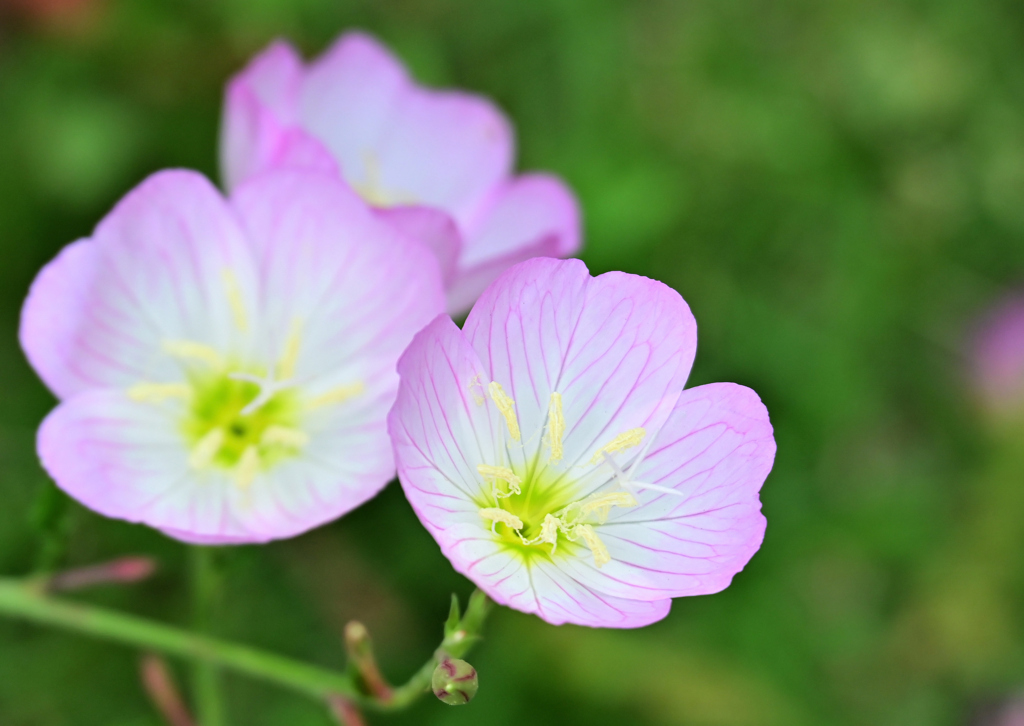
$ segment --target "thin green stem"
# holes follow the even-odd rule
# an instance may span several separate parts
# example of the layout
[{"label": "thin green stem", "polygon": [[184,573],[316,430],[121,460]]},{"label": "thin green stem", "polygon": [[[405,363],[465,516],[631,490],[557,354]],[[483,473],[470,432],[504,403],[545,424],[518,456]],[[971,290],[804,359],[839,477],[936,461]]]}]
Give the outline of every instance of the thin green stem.
[{"label": "thin green stem", "polygon": [[[213,633],[221,598],[221,583],[214,551],[209,547],[192,546],[190,550],[193,617],[194,628],[201,634]],[[223,680],[220,668],[209,662],[197,662],[193,668],[193,692],[197,718],[199,726],[226,726],[226,711],[223,690]]]},{"label": "thin green stem", "polygon": [[429,689],[430,678],[441,654],[462,657],[476,643],[487,609],[487,599],[478,591],[471,599],[466,614],[458,622],[446,627],[445,637],[437,651],[409,681],[395,688],[387,701],[377,700],[360,692],[350,675],[304,663],[293,659],[99,607],[71,602],[48,596],[41,581],[0,578],[0,614],[41,624],[60,628],[142,649],[156,651],[201,663],[207,663],[299,692],[322,702],[333,696],[342,696],[366,708],[382,711],[402,710]]}]

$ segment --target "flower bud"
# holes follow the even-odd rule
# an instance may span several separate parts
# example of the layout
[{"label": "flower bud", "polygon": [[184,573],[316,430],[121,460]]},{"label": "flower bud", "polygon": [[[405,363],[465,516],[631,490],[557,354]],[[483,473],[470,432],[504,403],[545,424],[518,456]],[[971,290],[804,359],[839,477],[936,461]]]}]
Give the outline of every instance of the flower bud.
[{"label": "flower bud", "polygon": [[475,668],[464,660],[451,658],[446,656],[439,663],[435,669],[431,681],[432,689],[437,698],[450,705],[461,705],[469,702],[475,695],[478,689],[478,677]]}]

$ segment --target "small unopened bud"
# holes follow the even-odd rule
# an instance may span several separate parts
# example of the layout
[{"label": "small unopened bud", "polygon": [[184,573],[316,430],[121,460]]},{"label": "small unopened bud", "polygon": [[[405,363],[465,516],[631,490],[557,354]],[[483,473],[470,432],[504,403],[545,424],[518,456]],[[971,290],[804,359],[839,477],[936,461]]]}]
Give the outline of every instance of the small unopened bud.
[{"label": "small unopened bud", "polygon": [[444,657],[434,670],[431,683],[434,694],[443,702],[450,705],[461,705],[469,702],[475,695],[478,689],[478,677],[475,668],[464,660]]}]

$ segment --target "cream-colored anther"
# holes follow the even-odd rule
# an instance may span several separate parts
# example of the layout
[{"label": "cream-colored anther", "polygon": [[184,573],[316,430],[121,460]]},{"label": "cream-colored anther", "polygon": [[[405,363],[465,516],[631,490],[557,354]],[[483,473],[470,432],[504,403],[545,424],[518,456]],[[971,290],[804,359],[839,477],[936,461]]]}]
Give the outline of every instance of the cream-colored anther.
[{"label": "cream-colored anther", "polygon": [[555,392],[551,394],[549,407],[548,428],[548,443],[551,450],[550,461],[554,462],[562,460],[564,454],[563,439],[566,426],[563,414],[562,397],[560,393]]},{"label": "cream-colored anther", "polygon": [[333,388],[309,401],[307,405],[309,409],[314,409],[342,403],[360,394],[364,391],[365,387],[361,381],[356,383],[344,386],[340,386]]},{"label": "cream-colored anther", "polygon": [[306,446],[309,441],[309,435],[298,429],[277,425],[271,425],[265,429],[260,439],[260,445],[277,445],[295,449],[300,449]]},{"label": "cream-colored anther", "polygon": [[162,349],[167,353],[177,358],[202,362],[214,370],[222,370],[224,366],[224,359],[218,352],[208,345],[185,340],[163,340]]},{"label": "cream-colored anther", "polygon": [[490,396],[500,412],[505,419],[511,438],[516,441],[520,441],[521,436],[520,429],[514,406],[515,402],[504,392],[500,383],[492,381],[489,385],[488,390]]},{"label": "cream-colored anther", "polygon": [[192,449],[189,455],[189,464],[192,468],[201,469],[206,467],[211,464],[214,458],[220,450],[225,440],[225,431],[221,428],[213,428],[204,435]]},{"label": "cream-colored anther", "polygon": [[619,434],[610,442],[599,450],[592,458],[590,463],[595,464],[601,461],[605,453],[609,454],[628,449],[639,445],[643,439],[646,433],[645,428],[634,428]]},{"label": "cream-colored anther", "polygon": [[595,494],[588,497],[580,503],[580,518],[584,517],[595,513],[601,522],[606,520],[612,507],[621,507],[626,508],[639,505],[636,499],[630,492],[619,491],[602,494]]},{"label": "cream-colored anther", "polygon": [[584,541],[593,554],[596,566],[599,568],[611,561],[610,555],[605,545],[600,539],[594,529],[589,525],[579,525],[573,528],[573,534],[583,538]]},{"label": "cream-colored anther", "polygon": [[548,543],[552,544],[552,554],[554,554],[557,547],[558,532],[560,528],[564,527],[564,523],[559,519],[551,514],[546,514],[541,527],[541,531],[539,535],[535,540],[539,543]]},{"label": "cream-colored anther", "polygon": [[234,470],[234,474],[235,484],[240,488],[244,489],[249,487],[253,482],[260,469],[261,461],[258,449],[255,445],[250,445],[243,452]]},{"label": "cream-colored anther", "polygon": [[501,508],[481,508],[478,513],[483,519],[491,521],[491,531],[496,534],[496,525],[501,523],[518,532],[523,526],[522,520],[517,516]]},{"label": "cream-colored anther", "polygon": [[128,397],[135,401],[151,403],[158,403],[168,399],[189,399],[193,393],[191,387],[185,384],[177,383],[168,384],[154,383],[140,383],[128,388]]},{"label": "cream-colored anther", "polygon": [[222,272],[222,279],[229,305],[231,309],[236,327],[243,332],[248,332],[248,319],[240,286],[234,272],[229,268],[225,268]]},{"label": "cream-colored anther", "polygon": [[508,493],[500,492],[495,485],[494,492],[495,496],[499,498],[506,497],[521,493],[521,479],[509,469],[505,467],[492,466],[483,464],[477,466],[478,473],[486,479],[495,483],[499,480],[504,481],[508,484],[509,489]]}]

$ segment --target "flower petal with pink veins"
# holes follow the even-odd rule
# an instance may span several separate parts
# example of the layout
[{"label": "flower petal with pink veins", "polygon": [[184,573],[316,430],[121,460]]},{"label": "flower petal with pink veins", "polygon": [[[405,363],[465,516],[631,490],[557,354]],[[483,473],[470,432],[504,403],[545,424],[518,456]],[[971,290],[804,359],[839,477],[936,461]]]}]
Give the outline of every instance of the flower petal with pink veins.
[{"label": "flower petal with pink veins", "polygon": [[233,488],[225,476],[215,471],[195,472],[189,469],[187,447],[176,422],[181,415],[182,404],[173,402],[160,406],[131,400],[123,391],[99,389],[84,392],[61,404],[44,420],[38,435],[38,449],[43,465],[60,488],[88,507],[104,515],[159,527],[171,527],[201,533],[243,533],[242,524],[235,519],[227,497]]},{"label": "flower petal with pink veins", "polygon": [[48,416],[39,432],[39,451],[45,468],[64,491],[101,514],[153,526],[176,538],[195,543],[216,544],[265,541],[294,536],[354,509],[382,489],[393,472],[392,454],[379,412],[366,405],[319,423],[310,432],[310,442],[301,456],[289,459],[242,488],[220,469],[190,469],[185,443],[177,424],[182,412],[172,402],[159,406],[133,401],[120,390],[92,390],[63,403]]},{"label": "flower petal with pink veins", "polygon": [[[612,272],[593,279],[581,261],[537,258],[511,268],[483,293],[468,317],[464,329],[491,380],[498,382],[514,401],[524,445],[510,448],[511,461],[523,466],[537,458],[541,468],[550,467],[564,474],[591,461],[606,444],[625,431],[641,428],[653,436],[668,416],[692,366],[696,345],[696,325],[685,301],[672,289],[648,278]],[[546,430],[552,393],[561,393],[565,425],[563,458],[551,463],[541,433]]]},{"label": "flower petal with pink veins", "polygon": [[499,457],[501,433],[485,405],[486,382],[480,361],[455,324],[446,316],[439,316],[417,335],[399,361],[398,370],[402,382],[397,399],[388,417],[388,429],[395,448],[401,481],[407,497],[423,523],[437,539],[446,553],[453,545],[451,527],[453,523],[467,524],[485,532],[475,500],[486,499],[488,490],[476,467],[495,462]]},{"label": "flower petal with pink veins", "polygon": [[716,383],[685,390],[636,472],[634,480],[675,490],[677,496],[649,489],[637,491],[638,507],[612,509],[607,522],[596,529],[611,554],[611,562],[599,570],[586,558],[568,563],[568,570],[582,583],[607,594],[647,600],[714,593],[724,589],[761,546],[766,524],[760,508],[759,491],[772,467],[776,448],[766,409],[752,389],[730,383]]},{"label": "flower petal with pink veins", "polygon": [[167,382],[181,379],[181,369],[161,349],[166,340],[185,339],[204,344],[225,344],[229,351],[247,351],[250,334],[239,326],[238,307],[248,316],[254,315],[256,274],[251,252],[227,203],[204,177],[191,172],[170,171],[153,175],[125,197],[98,226],[92,238],[74,243],[46,266],[33,285],[22,312],[20,338],[30,360],[57,396],[64,398],[89,388],[126,386],[145,381]]}]

